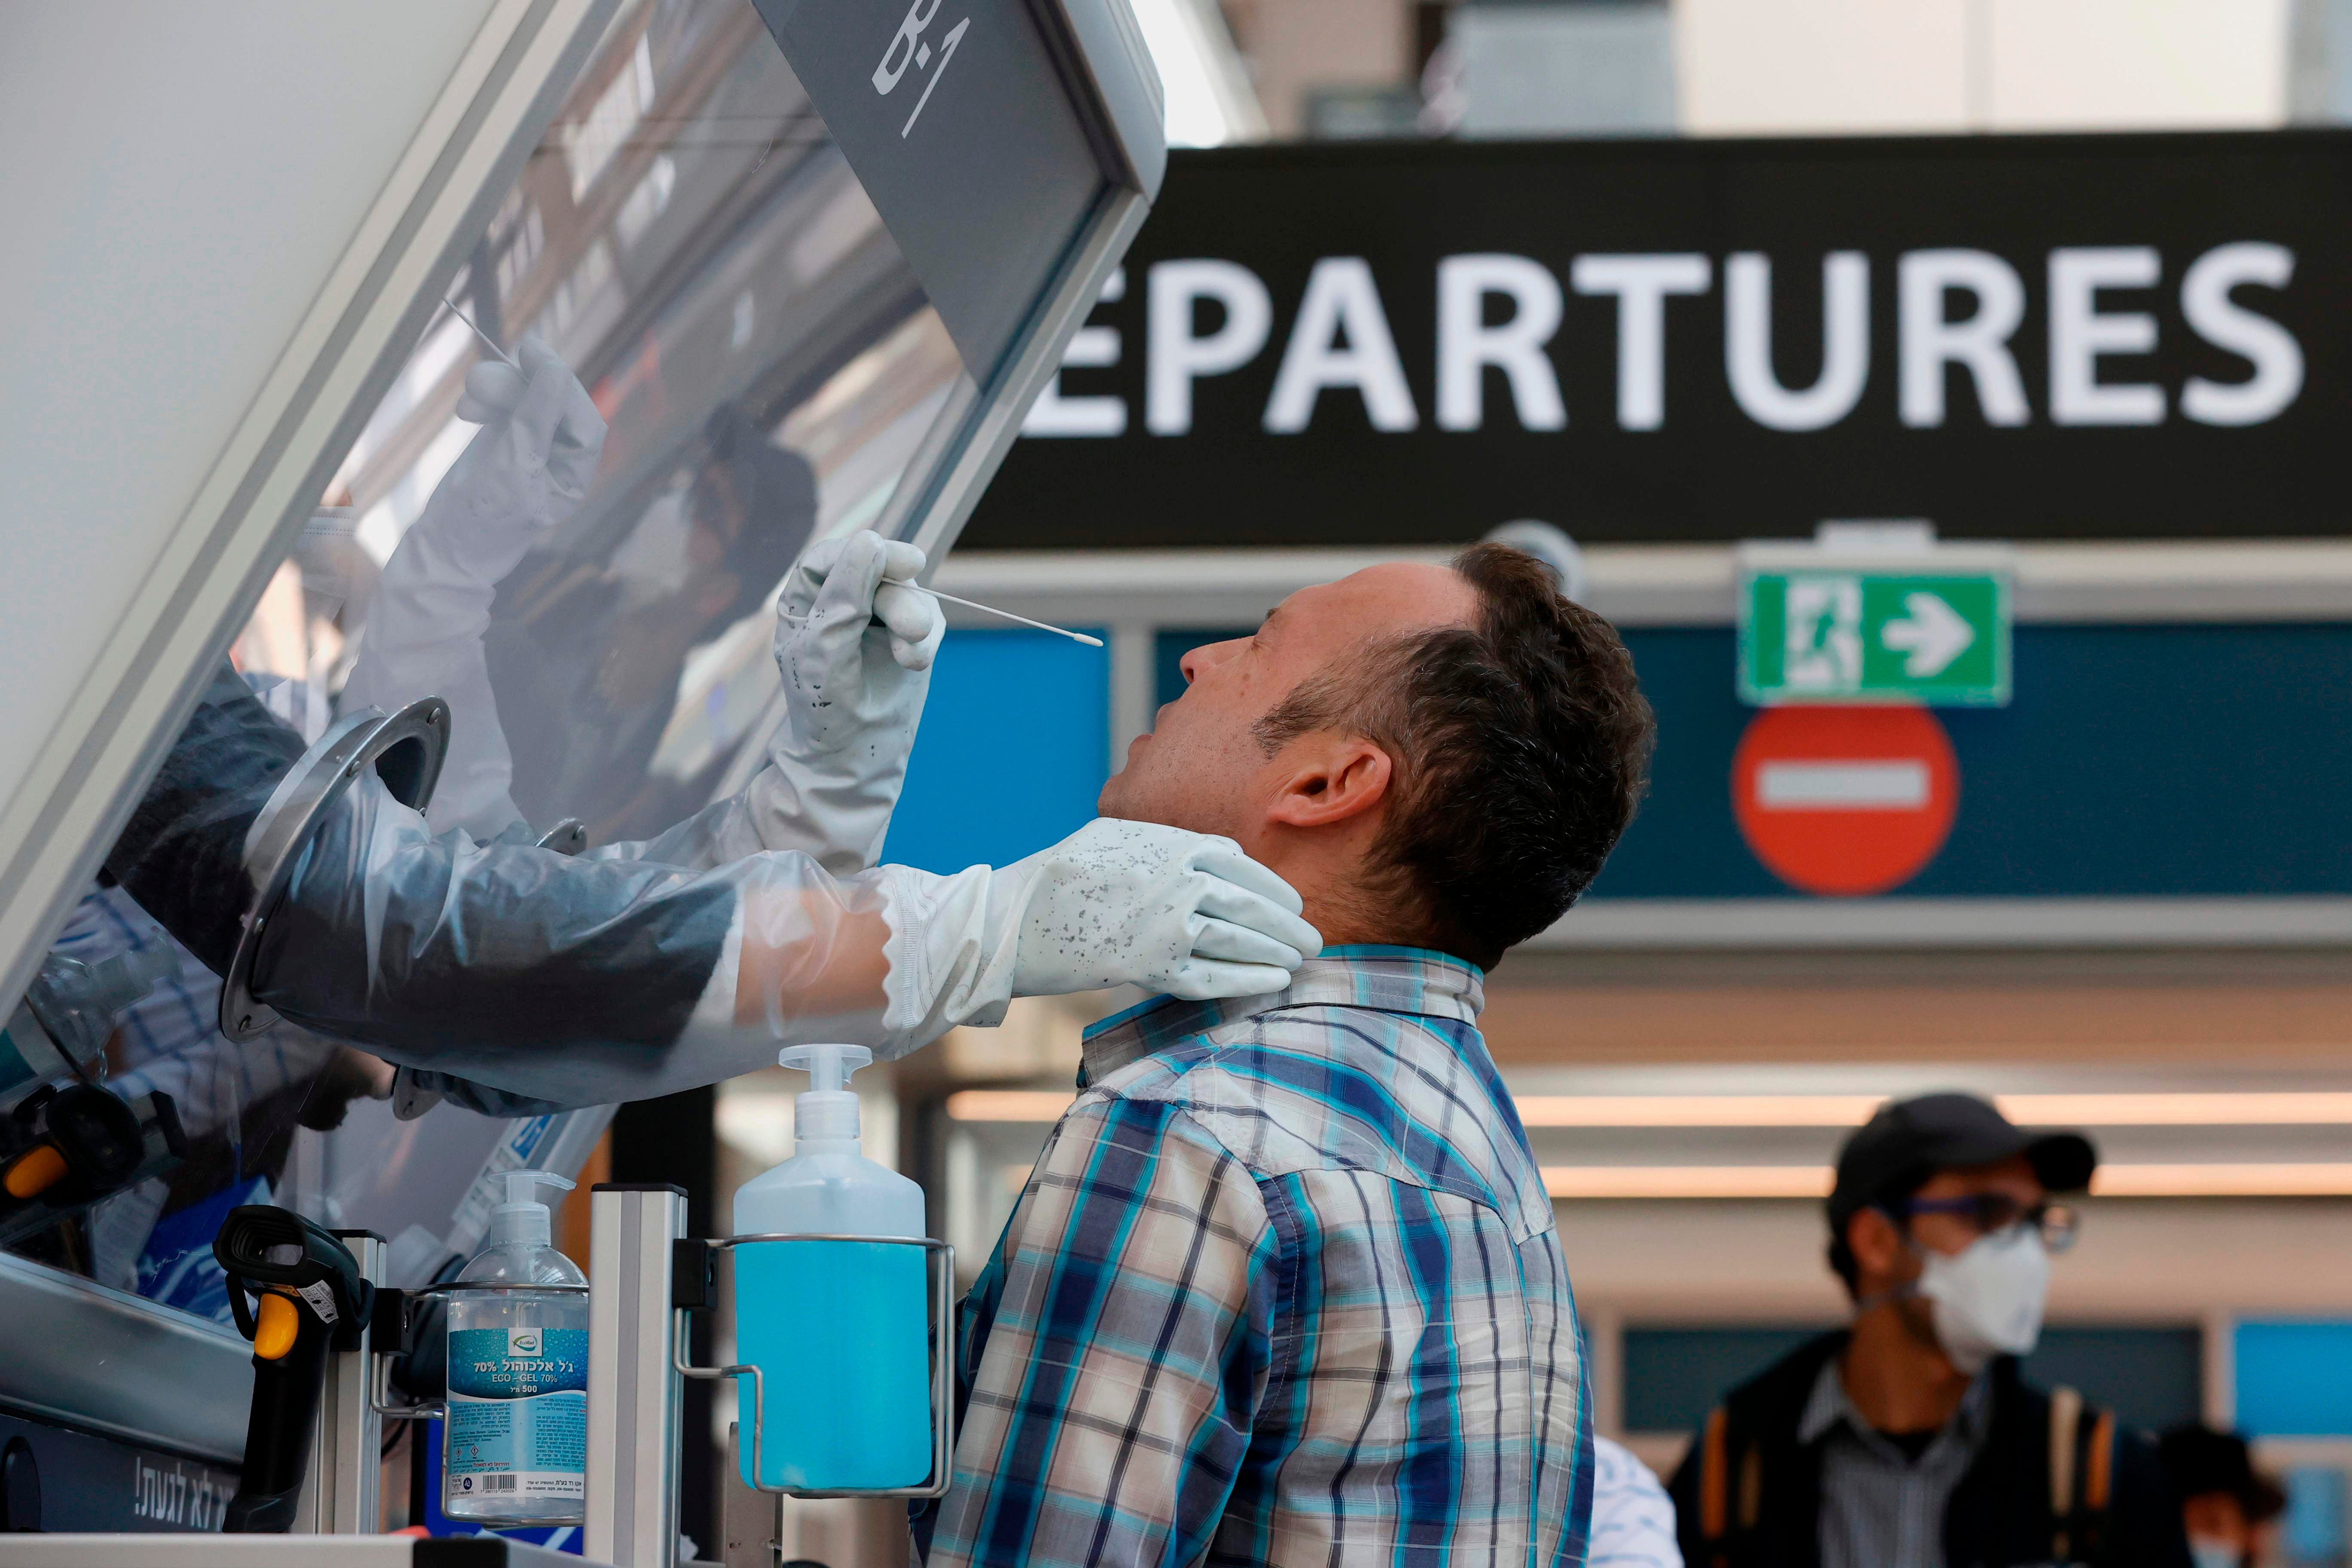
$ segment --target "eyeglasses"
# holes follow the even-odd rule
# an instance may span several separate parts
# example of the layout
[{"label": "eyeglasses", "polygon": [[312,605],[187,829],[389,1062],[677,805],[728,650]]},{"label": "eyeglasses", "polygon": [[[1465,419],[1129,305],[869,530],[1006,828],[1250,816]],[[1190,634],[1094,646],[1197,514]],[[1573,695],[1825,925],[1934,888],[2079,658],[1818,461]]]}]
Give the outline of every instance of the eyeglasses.
[{"label": "eyeglasses", "polygon": [[2067,1205],[2045,1202],[2028,1206],[2005,1194],[1988,1193],[1942,1199],[1910,1199],[1889,1206],[1901,1217],[1925,1214],[1951,1214],[1968,1220],[1982,1235],[1995,1235],[2022,1224],[2037,1231],[2046,1249],[2054,1254],[2067,1251],[2076,1239],[2081,1220],[2077,1211]]}]

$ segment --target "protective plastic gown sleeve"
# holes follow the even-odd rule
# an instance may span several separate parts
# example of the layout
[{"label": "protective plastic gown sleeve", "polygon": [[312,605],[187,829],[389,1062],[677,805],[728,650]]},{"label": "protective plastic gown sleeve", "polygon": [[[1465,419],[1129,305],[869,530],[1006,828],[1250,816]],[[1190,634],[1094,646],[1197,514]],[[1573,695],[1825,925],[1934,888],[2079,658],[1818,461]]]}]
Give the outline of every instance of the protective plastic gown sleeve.
[{"label": "protective plastic gown sleeve", "polygon": [[[408,1066],[462,1077],[488,1089],[562,1106],[611,1103],[704,1084],[766,1064],[779,1043],[817,1037],[882,1045],[890,933],[883,879],[835,880],[803,855],[763,855],[703,874],[656,863],[575,860],[515,842],[476,843],[458,831],[434,837],[420,816],[394,801],[365,773],[330,816],[274,915],[253,973],[256,996],[298,1024]],[[108,859],[108,872],[216,973],[227,969],[240,928],[245,840],[260,808],[303,747],[225,668],[210,688]],[[747,926],[765,1004],[737,1021]]]}]

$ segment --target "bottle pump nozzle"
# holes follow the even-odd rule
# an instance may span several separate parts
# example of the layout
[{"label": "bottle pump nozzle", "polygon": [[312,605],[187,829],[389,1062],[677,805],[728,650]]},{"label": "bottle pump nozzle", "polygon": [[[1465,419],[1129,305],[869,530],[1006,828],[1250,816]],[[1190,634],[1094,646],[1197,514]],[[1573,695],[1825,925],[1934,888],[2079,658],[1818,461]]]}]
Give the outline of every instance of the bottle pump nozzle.
[{"label": "bottle pump nozzle", "polygon": [[575,1183],[551,1172],[521,1169],[505,1173],[502,1178],[507,1187],[507,1201],[493,1206],[488,1237],[490,1246],[520,1244],[544,1246],[551,1241],[551,1224],[549,1205],[536,1197],[535,1184],[545,1184],[563,1192],[574,1189]]},{"label": "bottle pump nozzle", "polygon": [[795,1097],[794,1138],[857,1139],[860,1130],[857,1097],[847,1088],[850,1076],[858,1068],[872,1063],[872,1052],[867,1047],[841,1044],[810,1044],[783,1048],[779,1054],[780,1065],[806,1070],[811,1076],[811,1089]]}]

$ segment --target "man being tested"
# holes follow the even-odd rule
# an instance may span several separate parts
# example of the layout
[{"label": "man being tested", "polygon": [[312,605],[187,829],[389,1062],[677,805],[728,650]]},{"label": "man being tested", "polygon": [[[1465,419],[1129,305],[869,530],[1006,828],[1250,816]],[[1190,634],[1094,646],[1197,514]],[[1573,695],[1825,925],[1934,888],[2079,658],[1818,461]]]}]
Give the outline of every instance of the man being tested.
[{"label": "man being tested", "polygon": [[1391,563],[1290,597],[1253,637],[1197,648],[1183,660],[1189,687],[1102,792],[1102,813],[1227,836],[1297,889],[1327,944],[1279,994],[1202,1003],[1160,997],[1089,1031],[1077,1100],[1055,1131],[964,1311],[961,1427],[950,1493],[915,1520],[925,1563],[1238,1563],[1582,1562],[1592,1482],[1591,1415],[1574,1309],[1540,1173],[1477,1029],[1484,969],[1558,918],[1597,874],[1642,791],[1653,726],[1628,655],[1605,621],[1560,597],[1546,568],[1521,552],[1487,544],[1446,567]]}]

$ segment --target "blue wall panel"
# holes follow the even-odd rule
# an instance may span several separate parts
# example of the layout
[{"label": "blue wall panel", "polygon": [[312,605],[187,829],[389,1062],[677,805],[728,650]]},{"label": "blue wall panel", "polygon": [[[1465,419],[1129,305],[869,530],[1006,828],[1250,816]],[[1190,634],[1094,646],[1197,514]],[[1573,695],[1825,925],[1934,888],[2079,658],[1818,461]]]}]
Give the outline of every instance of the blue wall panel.
[{"label": "blue wall panel", "polygon": [[885,847],[885,860],[945,874],[975,864],[1005,865],[1060,840],[1089,821],[1108,768],[1109,715],[1108,653],[1039,631],[952,631],[941,647],[903,796]]},{"label": "blue wall panel", "polygon": [[2352,1321],[2272,1321],[2240,1322],[2234,1335],[2237,1426],[2254,1436],[2352,1436]]}]

